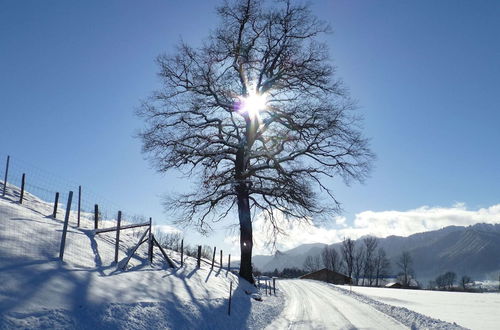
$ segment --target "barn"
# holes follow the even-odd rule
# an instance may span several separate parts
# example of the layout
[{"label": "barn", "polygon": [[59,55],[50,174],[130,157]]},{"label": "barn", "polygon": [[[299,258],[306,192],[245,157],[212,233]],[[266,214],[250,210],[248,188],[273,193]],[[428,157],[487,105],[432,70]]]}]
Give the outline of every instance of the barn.
[{"label": "barn", "polygon": [[301,279],[310,279],[322,281],[335,284],[350,284],[352,280],[351,278],[343,274],[325,268],[299,277]]}]

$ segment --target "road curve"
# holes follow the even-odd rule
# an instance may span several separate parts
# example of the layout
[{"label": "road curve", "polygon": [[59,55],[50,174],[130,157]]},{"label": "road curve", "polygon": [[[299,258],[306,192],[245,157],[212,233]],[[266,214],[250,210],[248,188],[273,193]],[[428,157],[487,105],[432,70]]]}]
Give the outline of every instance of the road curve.
[{"label": "road curve", "polygon": [[278,288],[284,293],[285,299],[285,306],[281,315],[271,324],[266,328],[267,330],[278,329],[391,329],[409,329],[389,316],[375,309],[369,305],[365,304],[335,290],[328,284],[319,281],[309,280],[296,280],[279,280],[277,283]]}]

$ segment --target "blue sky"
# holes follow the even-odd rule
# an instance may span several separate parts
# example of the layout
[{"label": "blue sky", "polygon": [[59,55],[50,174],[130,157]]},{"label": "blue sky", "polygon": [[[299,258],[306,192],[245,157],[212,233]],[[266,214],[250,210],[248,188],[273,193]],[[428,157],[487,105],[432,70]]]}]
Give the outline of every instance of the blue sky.
[{"label": "blue sky", "polygon": [[[364,185],[355,184],[350,187],[335,182],[335,191],[344,208],[344,217],[325,225],[328,231],[353,226],[358,215],[370,212],[380,215],[387,211],[407,212],[419,209],[480,211],[499,204],[500,188],[500,111],[500,1],[327,1],[313,1],[313,10],[321,18],[330,22],[335,32],[326,38],[339,74],[359,103],[359,113],[364,116],[365,134],[372,139],[372,149],[378,156],[372,176]],[[140,141],[134,138],[135,132],[142,127],[142,121],[133,114],[141,100],[160,86],[154,59],[159,53],[171,51],[180,37],[192,44],[198,44],[217,23],[213,1],[90,1],[80,2],[58,1],[0,1],[0,156],[10,155],[61,176],[78,182],[119,205],[154,218],[156,223],[168,223],[160,204],[160,196],[165,192],[190,185],[175,174],[159,175],[150,168],[140,151]],[[229,232],[221,230],[203,239],[191,233],[187,236],[194,243],[201,241],[218,245]]]}]

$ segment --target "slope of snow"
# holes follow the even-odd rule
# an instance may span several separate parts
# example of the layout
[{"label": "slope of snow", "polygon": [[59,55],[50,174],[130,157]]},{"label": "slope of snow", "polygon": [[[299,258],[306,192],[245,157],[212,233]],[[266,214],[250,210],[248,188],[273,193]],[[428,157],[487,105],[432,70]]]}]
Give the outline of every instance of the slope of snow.
[{"label": "slope of snow", "polygon": [[[53,206],[27,193],[23,206],[17,203],[18,189],[10,185],[6,198],[0,198],[0,328],[79,328],[83,329],[96,328],[126,329],[149,328],[186,329],[207,329],[262,328],[280,313],[283,305],[283,297],[280,292],[275,296],[263,296],[263,302],[254,301],[245,291],[253,294],[257,289],[227,270],[216,267],[212,271],[207,263],[203,263],[200,269],[196,269],[196,260],[187,257],[184,267],[172,269],[167,267],[159,251],[155,249],[153,265],[148,265],[146,244],[142,245],[130,262],[126,272],[120,269],[130,248],[137,243],[144,229],[124,230],[121,234],[118,268],[114,261],[114,234],[94,235],[93,229],[76,229],[74,216],[70,220],[63,262],[58,257],[62,228],[62,220],[50,218]],[[230,317],[228,311],[229,286],[233,282],[233,296]],[[166,251],[176,264],[180,263],[180,256],[172,251]],[[81,227],[90,228],[92,224],[84,223]]]},{"label": "slope of snow", "polygon": [[499,329],[500,321],[500,315],[498,311],[500,308],[500,293],[479,293],[449,292],[418,290],[413,290],[382,288],[358,287],[353,286],[352,291],[363,295],[392,306],[403,307],[416,312],[427,315],[431,317],[449,322],[454,322],[464,327],[472,329]]}]

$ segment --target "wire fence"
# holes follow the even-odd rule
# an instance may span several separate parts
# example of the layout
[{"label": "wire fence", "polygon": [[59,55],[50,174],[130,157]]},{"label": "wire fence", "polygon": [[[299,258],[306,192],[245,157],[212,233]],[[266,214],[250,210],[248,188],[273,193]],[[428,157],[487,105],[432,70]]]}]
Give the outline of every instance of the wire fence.
[{"label": "wire fence", "polygon": [[[81,267],[104,267],[114,265],[115,257],[116,230],[99,234],[100,240],[95,240],[96,230],[116,227],[119,209],[121,213],[121,226],[149,223],[150,218],[127,211],[99,195],[73,181],[62,179],[57,175],[44,170],[16,158],[0,154],[0,257],[7,263],[29,262],[35,259],[59,258],[62,247],[65,261]],[[136,243],[147,227],[132,228],[121,234],[118,259],[123,259]],[[61,246],[64,219],[68,211],[68,228],[64,247]],[[69,191],[73,192],[71,203],[69,201]]]}]

